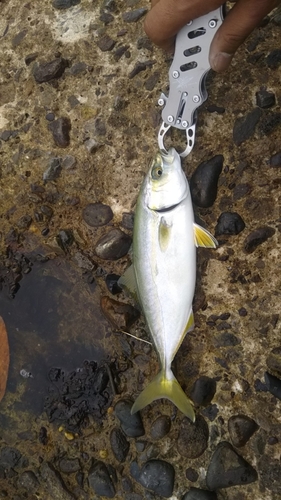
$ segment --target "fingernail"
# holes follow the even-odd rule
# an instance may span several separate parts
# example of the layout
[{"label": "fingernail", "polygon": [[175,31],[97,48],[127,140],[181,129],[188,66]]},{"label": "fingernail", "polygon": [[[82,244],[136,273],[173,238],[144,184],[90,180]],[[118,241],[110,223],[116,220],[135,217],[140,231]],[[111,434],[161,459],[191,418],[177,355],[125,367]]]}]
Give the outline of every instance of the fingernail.
[{"label": "fingernail", "polygon": [[230,64],[233,57],[233,54],[229,54],[224,52],[217,52],[212,58],[212,54],[210,57],[210,63],[213,70],[217,72],[222,72],[228,68]]}]

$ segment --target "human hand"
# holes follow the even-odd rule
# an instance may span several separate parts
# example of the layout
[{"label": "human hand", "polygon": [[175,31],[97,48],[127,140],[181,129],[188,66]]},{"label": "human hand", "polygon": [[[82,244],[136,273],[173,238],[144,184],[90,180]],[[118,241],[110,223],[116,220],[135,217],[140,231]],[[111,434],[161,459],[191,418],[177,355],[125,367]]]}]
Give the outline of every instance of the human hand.
[{"label": "human hand", "polygon": [[[216,33],[210,47],[209,59],[212,69],[218,72],[221,72],[228,68],[237,49],[250,34],[261,22],[265,16],[281,3],[281,0],[237,0],[235,4],[226,17],[222,25]],[[144,24],[144,28],[148,36],[155,44],[168,51],[173,51],[175,36],[180,29],[189,21],[211,12],[221,6],[224,2],[220,0],[151,0],[151,10],[147,15]]]}]

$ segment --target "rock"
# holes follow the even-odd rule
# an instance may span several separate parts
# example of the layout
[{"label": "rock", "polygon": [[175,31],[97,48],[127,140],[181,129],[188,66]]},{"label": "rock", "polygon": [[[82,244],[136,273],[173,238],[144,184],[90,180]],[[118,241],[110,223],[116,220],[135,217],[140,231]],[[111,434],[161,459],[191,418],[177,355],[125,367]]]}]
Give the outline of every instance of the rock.
[{"label": "rock", "polygon": [[262,113],[261,109],[257,108],[248,113],[246,116],[238,118],[235,122],[233,130],[233,137],[234,143],[238,146],[248,139],[254,134],[255,128],[261,117]]},{"label": "rock", "polygon": [[80,464],[78,458],[72,459],[66,458],[64,458],[59,461],[59,467],[61,472],[66,473],[73,473],[79,471],[81,467],[80,468]]},{"label": "rock", "polygon": [[43,425],[40,429],[38,437],[39,444],[40,443],[44,446],[46,446],[48,442],[48,435],[47,430]]},{"label": "rock", "polygon": [[38,56],[38,52],[33,52],[35,53],[28,54],[25,58],[25,63],[28,67],[34,60],[36,60]]},{"label": "rock", "polygon": [[50,62],[37,65],[36,64],[33,71],[33,75],[37,83],[41,83],[51,81],[49,80],[60,78],[64,72],[68,64],[66,60],[60,57]]},{"label": "rock", "polygon": [[269,163],[271,167],[280,167],[281,165],[281,152],[278,152],[270,157]]},{"label": "rock", "polygon": [[40,469],[41,477],[41,482],[44,486],[46,492],[47,491],[50,498],[64,500],[74,500],[75,498],[67,489],[58,471],[49,463],[43,462]]},{"label": "rock", "polygon": [[114,21],[114,16],[111,14],[107,12],[103,11],[101,11],[100,17],[100,21],[107,25]]},{"label": "rock", "polygon": [[153,45],[150,39],[146,36],[141,36],[143,37],[138,38],[137,43],[137,49],[140,50],[144,49],[149,51],[152,52],[153,50]]},{"label": "rock", "polygon": [[96,139],[90,138],[84,141],[84,145],[89,153],[91,153],[91,154],[97,151],[97,150],[100,146],[100,144],[95,140]]},{"label": "rock", "polygon": [[121,292],[122,290],[122,288],[118,285],[118,281],[120,278],[120,276],[112,273],[113,274],[108,274],[105,279],[106,285],[109,291],[114,295],[115,295]]},{"label": "rock", "polygon": [[64,148],[70,145],[70,138],[71,122],[69,118],[67,117],[61,117],[49,124],[48,128],[52,132],[53,138],[57,146]]},{"label": "rock", "polygon": [[[211,404],[208,406],[203,410],[202,411],[202,415],[204,415],[209,421],[213,422],[216,418],[219,412],[219,410],[216,404]],[[217,361],[219,360],[217,359],[216,359]]]},{"label": "rock", "polygon": [[53,7],[57,9],[67,9],[73,6],[77,5],[82,1],[80,0],[53,0]]},{"label": "rock", "polygon": [[248,417],[244,415],[233,415],[228,421],[228,429],[232,443],[236,447],[241,447],[245,445],[254,433],[258,428],[258,426],[255,421]]},{"label": "rock", "polygon": [[281,122],[281,113],[279,112],[275,112],[269,111],[263,113],[263,119],[260,124],[259,126],[259,130],[261,135],[268,135],[275,129],[280,126]]},{"label": "rock", "polygon": [[210,377],[204,376],[200,376],[195,382],[191,391],[190,397],[192,401],[196,404],[200,406],[206,406],[210,403],[214,396],[216,392],[216,381]]},{"label": "rock", "polygon": [[22,456],[20,452],[20,451],[15,448],[10,447],[6,446],[1,449],[0,454],[0,466],[4,467],[6,469],[14,468],[19,462]]},{"label": "rock", "polygon": [[146,14],[148,10],[147,8],[140,8],[138,9],[123,13],[122,16],[122,17],[124,21],[129,23],[132,22],[136,22]]},{"label": "rock", "polygon": [[74,240],[73,232],[71,230],[67,229],[65,230],[60,230],[58,235],[56,236],[56,240],[58,244],[65,252],[68,251],[69,247],[73,244]]},{"label": "rock", "polygon": [[15,35],[12,40],[12,48],[15,49],[21,42],[25,37],[28,32],[28,31],[26,28]]},{"label": "rock", "polygon": [[137,61],[133,69],[129,74],[127,78],[132,79],[136,76],[141,72],[146,70],[147,68],[152,66],[155,63],[152,61],[147,61],[141,62]]},{"label": "rock", "polygon": [[278,378],[272,375],[267,372],[265,372],[265,384],[270,393],[272,394],[277,398],[281,400],[281,380]]},{"label": "rock", "polygon": [[275,49],[271,51],[266,58],[266,63],[270,69],[274,69],[278,68],[281,63],[281,49]]},{"label": "rock", "polygon": [[192,199],[195,204],[200,207],[206,208],[212,206],[216,199],[217,193],[217,189],[218,179],[220,174],[222,170],[223,164],[224,159],[222,155],[216,155],[211,159],[207,161],[200,164],[196,169],[191,178],[190,183],[190,187]]},{"label": "rock", "polygon": [[196,482],[197,481],[199,476],[198,472],[194,469],[190,467],[186,470],[186,472],[185,474],[187,479],[192,482]]},{"label": "rock", "polygon": [[122,220],[121,224],[122,226],[123,227],[128,230],[133,230],[134,220],[134,214],[132,213],[123,213],[122,216]]},{"label": "rock", "polygon": [[182,498],[182,500],[217,500],[217,496],[215,492],[213,492],[192,487]]},{"label": "rock", "polygon": [[88,477],[89,485],[94,491],[97,495],[112,498],[115,496],[116,491],[108,469],[104,463],[100,461],[96,461],[98,462],[93,462],[93,464],[89,471]]},{"label": "rock", "polygon": [[279,458],[277,459],[272,458],[270,455],[263,454],[258,464],[258,468],[260,479],[261,487],[266,488],[270,491],[274,492],[279,495],[274,497],[279,499],[281,495],[281,485],[280,481],[281,473],[281,463]]},{"label": "rock", "polygon": [[23,215],[17,222],[17,227],[18,225],[19,229],[28,229],[30,226],[32,222],[32,217],[29,215]]},{"label": "rock", "polygon": [[165,415],[161,415],[155,420],[154,421],[151,426],[150,433],[152,439],[157,440],[161,439],[166,435],[169,433],[171,426],[171,421],[170,417]]},{"label": "rock", "polygon": [[95,127],[95,134],[98,136],[105,136],[106,134],[106,125],[103,119],[101,118],[97,118],[94,125]]},{"label": "rock", "polygon": [[88,66],[85,62],[81,61],[78,62],[72,65],[69,71],[70,74],[74,76],[76,76],[80,74],[85,74],[88,68]]},{"label": "rock", "polygon": [[160,73],[159,71],[155,71],[155,72],[151,74],[145,82],[144,87],[145,85],[146,90],[151,91],[152,91],[158,82],[159,80]]},{"label": "rock", "polygon": [[29,470],[25,470],[20,476],[18,480],[18,485],[23,488],[29,491],[30,492],[34,492],[39,486],[39,482],[36,476],[32,471]]},{"label": "rock", "polygon": [[241,343],[241,341],[237,336],[230,332],[223,332],[223,333],[215,337],[214,342],[215,347],[226,347],[235,346]]},{"label": "rock", "polygon": [[230,487],[236,485],[243,485],[251,483],[257,480],[258,476],[256,470],[238,454],[236,452],[229,442],[220,442],[218,445],[212,457],[207,471],[206,482],[208,488],[213,490]]},{"label": "rock", "polygon": [[77,163],[77,161],[75,157],[71,155],[65,155],[67,156],[63,157],[62,162],[61,164],[63,169],[69,170],[75,167]]},{"label": "rock", "polygon": [[173,466],[167,462],[162,460],[150,460],[145,463],[141,469],[139,474],[138,481],[142,486],[152,491],[156,494],[163,497],[168,498],[172,495],[174,486],[174,480],[175,472]]},{"label": "rock", "polygon": [[225,108],[220,106],[218,106],[214,104],[212,105],[207,106],[207,111],[211,113],[214,113],[215,112],[219,114],[223,114],[225,112]]},{"label": "rock", "polygon": [[183,418],[180,428],[177,443],[177,447],[180,454],[185,457],[194,459],[202,455],[206,449],[208,445],[209,432],[207,423],[203,417],[199,415],[196,418],[195,423],[193,423],[187,418]]},{"label": "rock", "polygon": [[114,455],[116,459],[120,462],[124,462],[128,453],[130,446],[130,445],[125,436],[121,430],[117,428],[112,429],[112,430],[110,434],[110,438],[111,448]]},{"label": "rock", "polygon": [[122,45],[115,50],[114,55],[114,59],[115,61],[119,61],[122,56],[126,53],[129,48],[129,45]]},{"label": "rock", "polygon": [[102,311],[106,317],[111,323],[115,329],[119,330],[123,330],[127,331],[137,320],[140,316],[140,311],[131,305],[126,303],[120,302],[106,296],[102,296],[100,302],[101,307]]},{"label": "rock", "polygon": [[50,181],[52,181],[56,179],[60,176],[62,168],[61,165],[61,159],[59,158],[52,158],[49,162],[48,167],[44,173],[43,174],[43,179],[45,182]]},{"label": "rock", "polygon": [[275,98],[275,94],[272,92],[265,90],[261,90],[258,92],[256,92],[256,104],[261,108],[266,109],[264,108],[269,108],[275,105],[276,100]]},{"label": "rock", "polygon": [[132,242],[132,238],[128,235],[119,229],[115,228],[111,230],[98,241],[95,250],[97,256],[103,259],[108,260],[117,260],[125,256],[128,252]]},{"label": "rock", "polygon": [[142,421],[139,412],[135,413],[136,414],[131,415],[131,410],[133,403],[128,400],[119,400],[115,406],[115,413],[116,417],[120,420],[121,427],[125,434],[129,437],[140,437],[145,433]]},{"label": "rock", "polygon": [[224,212],[219,216],[215,230],[215,236],[228,235],[236,235],[240,233],[245,228],[245,224],[243,220],[239,214],[235,212]]},{"label": "rock", "polygon": [[280,378],[281,378],[281,346],[280,346],[271,350],[271,351],[266,360],[266,363],[269,369],[273,374],[274,375]]},{"label": "rock", "polygon": [[246,238],[244,242],[244,249],[246,253],[251,253],[255,251],[257,247],[275,234],[275,229],[272,229],[274,228],[268,226],[264,226],[257,229],[251,232]]},{"label": "rock", "polygon": [[109,35],[105,34],[97,41],[97,45],[101,51],[105,52],[106,51],[112,51],[116,43]]},{"label": "rock", "polygon": [[107,224],[111,221],[113,217],[113,213],[111,208],[107,205],[100,203],[90,203],[83,209],[82,216],[83,220],[91,227],[97,227],[102,226]]}]

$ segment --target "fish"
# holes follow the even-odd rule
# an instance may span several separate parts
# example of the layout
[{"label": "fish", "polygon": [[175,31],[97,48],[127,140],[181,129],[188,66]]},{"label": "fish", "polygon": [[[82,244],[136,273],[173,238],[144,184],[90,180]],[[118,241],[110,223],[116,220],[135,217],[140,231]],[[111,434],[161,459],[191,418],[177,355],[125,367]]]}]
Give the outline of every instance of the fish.
[{"label": "fish", "polygon": [[136,399],[131,410],[132,415],[157,399],[166,398],[193,422],[196,420],[192,402],[184,392],[172,371],[171,364],[186,334],[194,328],[194,317],[192,307],[196,281],[196,247],[200,246],[213,248],[217,247],[217,241],[207,230],[195,223],[190,189],[186,176],[182,169],[180,156],[173,147],[166,153],[158,152],[150,165],[149,170],[141,186],[136,205],[133,234],[132,255],[132,264],[119,280],[119,284],[130,292],[139,304],[143,314],[160,362],[160,371]]}]

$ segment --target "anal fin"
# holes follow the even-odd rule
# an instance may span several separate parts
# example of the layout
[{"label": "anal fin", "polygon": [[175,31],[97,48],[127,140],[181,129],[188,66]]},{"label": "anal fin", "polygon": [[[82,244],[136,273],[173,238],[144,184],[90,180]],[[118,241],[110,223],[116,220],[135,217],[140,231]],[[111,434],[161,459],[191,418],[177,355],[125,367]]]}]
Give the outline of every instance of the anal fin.
[{"label": "anal fin", "polygon": [[218,243],[214,236],[208,231],[201,226],[197,225],[199,224],[194,223],[194,238],[196,247],[215,248],[218,246]]}]

